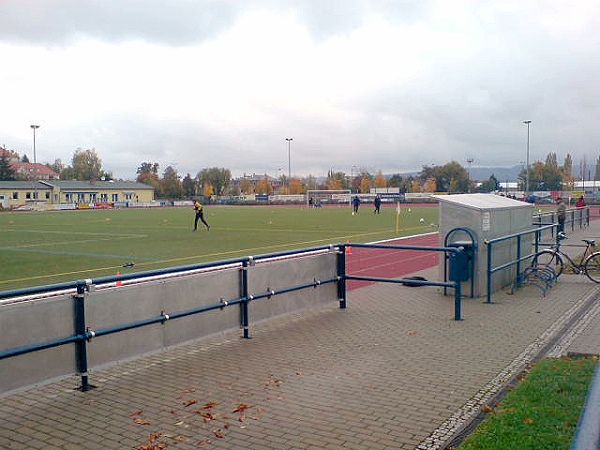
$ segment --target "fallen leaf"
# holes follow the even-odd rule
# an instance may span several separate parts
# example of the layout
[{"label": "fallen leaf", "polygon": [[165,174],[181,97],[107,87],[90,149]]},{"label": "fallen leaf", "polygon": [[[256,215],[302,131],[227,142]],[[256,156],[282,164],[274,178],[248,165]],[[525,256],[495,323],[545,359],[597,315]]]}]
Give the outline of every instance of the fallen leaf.
[{"label": "fallen leaf", "polygon": [[534,422],[535,421],[531,418],[525,418],[523,421],[523,423],[530,424]]},{"label": "fallen leaf", "polygon": [[495,411],[490,406],[486,405],[481,409],[485,412],[488,413]]},{"label": "fallen leaf", "polygon": [[195,412],[203,417],[206,423],[207,422],[213,420],[216,418],[212,413],[200,410],[196,410]]},{"label": "fallen leaf", "polygon": [[194,399],[190,400],[189,400],[183,403],[184,406],[187,407],[192,405],[198,403],[198,400]]},{"label": "fallen leaf", "polygon": [[231,412],[235,413],[243,411],[249,408],[251,408],[251,405],[245,404],[244,405],[243,403],[239,405]]},{"label": "fallen leaf", "polygon": [[202,440],[197,443],[197,445],[202,446],[206,445],[211,443],[211,440],[209,439],[204,439]]},{"label": "fallen leaf", "polygon": [[417,334],[417,330],[408,330],[407,333],[407,335],[415,335]]},{"label": "fallen leaf", "polygon": [[225,433],[224,435],[221,430],[214,430],[213,433],[215,436],[215,437],[219,438],[223,438],[225,437]]},{"label": "fallen leaf", "polygon": [[142,414],[142,410],[137,410],[130,414],[130,416],[135,416],[140,415]]},{"label": "fallen leaf", "polygon": [[135,420],[134,418],[134,423],[141,425],[149,425],[150,423],[149,421],[142,419],[136,418]]}]

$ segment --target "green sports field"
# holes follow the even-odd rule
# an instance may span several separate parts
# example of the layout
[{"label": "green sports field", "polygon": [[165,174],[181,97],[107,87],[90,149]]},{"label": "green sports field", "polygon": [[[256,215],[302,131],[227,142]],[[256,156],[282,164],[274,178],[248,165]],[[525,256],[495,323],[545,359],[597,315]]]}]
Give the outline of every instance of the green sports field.
[{"label": "green sports field", "polygon": [[[290,249],[311,247],[332,243],[369,242],[432,231],[431,223],[437,223],[438,208],[430,206],[402,206],[399,218],[394,207],[383,207],[380,215],[374,215],[372,205],[362,205],[360,214],[353,216],[348,206],[334,206],[311,210],[305,207],[259,206],[210,206],[205,206],[205,218],[212,227],[208,232],[200,222],[197,233],[192,232],[194,212],[191,208],[167,208],[41,212],[0,212],[0,291],[105,276],[211,261],[219,261],[241,256],[257,255]],[[130,262],[136,263],[134,268],[123,266]]]}]

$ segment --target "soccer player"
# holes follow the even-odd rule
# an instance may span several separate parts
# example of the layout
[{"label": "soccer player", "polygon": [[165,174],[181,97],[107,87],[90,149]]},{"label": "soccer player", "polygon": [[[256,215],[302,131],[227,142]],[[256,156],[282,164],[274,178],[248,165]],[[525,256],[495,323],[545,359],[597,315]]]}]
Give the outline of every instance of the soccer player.
[{"label": "soccer player", "polygon": [[196,232],[197,228],[198,220],[201,220],[204,225],[206,226],[208,231],[210,231],[210,226],[205,220],[203,214],[203,205],[196,199],[194,202],[195,218],[194,223],[194,227],[193,231]]},{"label": "soccer player", "polygon": [[358,214],[359,210],[360,203],[360,199],[357,194],[353,199],[352,203],[353,205],[353,213],[351,214]]},{"label": "soccer player", "polygon": [[374,200],[374,208],[375,206],[374,214],[380,214],[381,201],[381,197],[378,195],[377,195]]}]

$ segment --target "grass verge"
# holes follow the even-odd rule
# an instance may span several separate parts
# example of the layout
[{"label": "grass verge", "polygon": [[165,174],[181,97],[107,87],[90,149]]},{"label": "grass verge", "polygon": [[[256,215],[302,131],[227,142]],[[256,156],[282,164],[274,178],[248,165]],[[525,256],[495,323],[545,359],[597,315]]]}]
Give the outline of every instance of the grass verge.
[{"label": "grass verge", "polygon": [[478,449],[495,450],[517,449],[522,450],[537,450],[568,449],[573,436],[591,382],[598,357],[572,357],[570,358],[551,358],[539,362],[523,377],[519,384],[504,397],[500,404],[490,410],[486,419],[455,449],[460,450],[474,450]]}]

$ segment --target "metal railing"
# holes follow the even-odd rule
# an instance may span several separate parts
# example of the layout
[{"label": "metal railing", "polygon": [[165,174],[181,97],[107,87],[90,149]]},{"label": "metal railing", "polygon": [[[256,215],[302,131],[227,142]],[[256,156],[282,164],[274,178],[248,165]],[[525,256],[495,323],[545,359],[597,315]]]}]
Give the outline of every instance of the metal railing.
[{"label": "metal railing", "polygon": [[[344,280],[351,280],[382,282],[395,283],[413,286],[434,286],[454,289],[455,297],[454,320],[462,320],[462,306],[461,302],[462,296],[460,281],[438,282],[432,282],[428,281],[402,278],[394,279],[390,279],[374,277],[351,275],[345,274]],[[417,246],[394,245],[372,244],[351,244],[351,248],[367,248],[382,249],[405,250],[411,250],[448,253],[459,254],[465,250],[461,247],[439,247]],[[349,244],[345,244],[344,247],[350,246]]]},{"label": "metal railing", "polygon": [[[494,274],[510,268],[515,267],[515,277],[513,283],[514,286],[519,286],[523,277],[522,263],[529,260],[538,252],[541,239],[544,232],[549,232],[553,240],[556,239],[556,225],[557,221],[556,212],[546,212],[542,213],[534,214],[532,225],[538,228],[536,228],[522,232],[484,241],[487,246],[486,285],[487,290],[486,297],[486,303],[491,303],[493,279]],[[565,221],[565,229],[570,228],[571,232],[577,228],[582,229],[589,226],[590,218],[590,207],[584,208],[576,208],[568,209]],[[493,264],[495,244],[513,240],[516,242],[516,254],[515,258],[495,266]],[[527,246],[530,250],[528,251],[523,248],[523,242],[529,235],[533,235],[532,241]]]},{"label": "metal railing", "polygon": [[[74,343],[74,360],[76,372],[81,378],[80,391],[88,391],[91,387],[88,372],[89,367],[88,344],[96,338],[152,325],[165,323],[172,320],[236,306],[240,309],[240,327],[243,331],[243,338],[249,338],[250,315],[248,308],[249,303],[257,300],[268,299],[278,295],[308,289],[313,289],[326,284],[337,283],[337,298],[341,309],[347,308],[346,281],[351,280],[397,283],[408,285],[438,286],[455,289],[455,303],[454,320],[461,320],[461,282],[433,282],[410,279],[396,279],[346,274],[346,254],[349,244],[340,244],[233,259],[224,261],[198,264],[84,280],[0,292],[0,305],[10,304],[61,295],[71,296],[74,302],[73,311],[73,333],[65,336],[11,348],[0,349],[0,360]],[[215,272],[223,268],[240,270],[239,285],[239,296],[188,309],[171,311],[162,311],[152,316],[115,325],[92,329],[86,318],[86,295],[97,290],[126,286],[144,285],[148,281],[163,277],[175,277],[198,273]],[[277,262],[305,256],[335,254],[336,265],[335,275],[273,289],[269,288],[258,292],[250,292],[248,274],[250,268],[260,262]],[[391,250],[415,250],[431,252],[461,253],[462,247],[423,247],[392,245],[364,244],[351,244],[354,248],[359,247]]]}]

